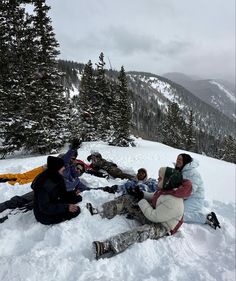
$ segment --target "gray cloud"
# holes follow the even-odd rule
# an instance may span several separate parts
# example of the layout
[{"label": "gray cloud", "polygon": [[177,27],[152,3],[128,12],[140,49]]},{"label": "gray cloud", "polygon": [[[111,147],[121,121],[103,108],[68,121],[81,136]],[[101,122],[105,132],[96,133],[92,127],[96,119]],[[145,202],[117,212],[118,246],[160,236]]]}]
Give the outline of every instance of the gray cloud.
[{"label": "gray cloud", "polygon": [[48,4],[52,6],[51,15],[57,38],[60,44],[61,58],[69,59],[81,62],[86,62],[90,59],[96,63],[101,50],[112,62],[114,68],[119,69],[122,64],[128,70],[140,70],[161,74],[165,72],[177,71],[193,75],[208,77],[227,78],[233,80],[235,75],[235,0],[224,1],[220,0],[200,0],[196,1],[182,0],[111,0],[62,0],[58,1],[48,0]]}]

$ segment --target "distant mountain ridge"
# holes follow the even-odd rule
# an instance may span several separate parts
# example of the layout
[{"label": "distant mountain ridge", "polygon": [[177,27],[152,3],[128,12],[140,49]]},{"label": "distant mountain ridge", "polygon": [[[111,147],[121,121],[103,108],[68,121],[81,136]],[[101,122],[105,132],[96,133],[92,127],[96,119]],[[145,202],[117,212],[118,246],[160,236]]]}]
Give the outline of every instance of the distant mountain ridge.
[{"label": "distant mountain ridge", "polygon": [[[233,119],[228,117],[216,108],[204,101],[179,84],[165,77],[159,76],[151,73],[131,71],[127,73],[128,85],[133,94],[132,97],[133,110],[132,123],[132,132],[140,136],[153,140],[158,140],[159,128],[162,115],[166,113],[169,102],[176,102],[179,106],[186,120],[188,120],[190,110],[193,110],[195,128],[200,132],[206,133],[222,141],[225,135],[229,135],[236,136],[235,127],[235,123]],[[63,66],[60,70],[67,73],[64,78],[64,84],[66,87],[68,96],[72,97],[79,94],[80,80],[83,69],[83,65],[78,63],[61,61]],[[106,73],[107,77],[113,82],[117,79],[118,72],[110,69]],[[192,80],[186,74],[186,80]],[[216,84],[211,86],[218,87]]]},{"label": "distant mountain ridge", "polygon": [[186,74],[173,72],[174,73],[169,73],[163,74],[163,78],[164,77],[182,86],[188,90],[203,101],[215,108],[230,118],[236,121],[236,98],[235,89],[234,85],[229,82],[219,79],[194,79]]}]

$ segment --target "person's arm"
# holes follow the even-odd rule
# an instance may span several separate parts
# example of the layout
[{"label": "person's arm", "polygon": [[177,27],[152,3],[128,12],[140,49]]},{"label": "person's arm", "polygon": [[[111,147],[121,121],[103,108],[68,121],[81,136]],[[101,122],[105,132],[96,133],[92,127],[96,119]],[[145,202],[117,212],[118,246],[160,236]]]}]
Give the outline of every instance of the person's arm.
[{"label": "person's arm", "polygon": [[[148,200],[143,199],[138,202],[138,204],[145,217],[149,220],[156,223],[160,222],[160,223],[169,221],[170,220],[177,217],[182,214],[181,212],[182,210],[178,208],[178,204],[175,204],[171,195],[163,195],[158,198],[157,204],[155,209],[146,201]],[[178,199],[181,200],[183,199]]]},{"label": "person's arm", "polygon": [[75,155],[76,151],[75,149],[69,149],[64,155],[62,158],[64,162],[65,166],[69,164],[70,164],[70,162],[71,158]]}]

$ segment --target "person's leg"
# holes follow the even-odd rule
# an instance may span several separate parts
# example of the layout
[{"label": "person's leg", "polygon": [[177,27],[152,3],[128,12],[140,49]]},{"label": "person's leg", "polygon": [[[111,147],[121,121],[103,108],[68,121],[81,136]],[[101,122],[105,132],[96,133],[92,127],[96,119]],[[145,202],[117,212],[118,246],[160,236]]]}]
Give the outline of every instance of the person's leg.
[{"label": "person's leg", "polygon": [[131,179],[135,178],[135,175],[131,175],[123,172],[123,171],[116,167],[111,167],[108,171],[108,172],[112,177],[116,178],[127,179]]},{"label": "person's leg", "polygon": [[187,223],[191,223],[202,224],[206,223],[206,215],[203,211],[204,200],[199,198],[191,198],[190,196],[190,198],[184,201],[184,222]]},{"label": "person's leg", "polygon": [[4,202],[0,204],[0,212],[2,212],[7,209],[12,209],[19,208],[23,207],[33,201],[34,194],[33,191],[31,192],[29,192],[21,196],[15,196],[11,198],[11,199]]},{"label": "person's leg", "polygon": [[165,227],[160,224],[146,224],[144,225],[136,228],[114,236],[104,241],[105,242],[94,241],[93,244],[95,248],[96,252],[96,257],[98,258],[107,253],[111,252],[109,256],[111,256],[119,253],[122,252],[128,248],[128,247],[137,242],[139,243],[144,241],[148,239],[158,239],[162,237],[167,235],[167,231]]},{"label": "person's leg", "polygon": [[110,219],[117,215],[124,214],[128,212],[128,207],[132,204],[134,199],[130,196],[128,195],[124,195],[114,200],[107,202],[102,205],[102,209],[101,213],[102,217]]}]

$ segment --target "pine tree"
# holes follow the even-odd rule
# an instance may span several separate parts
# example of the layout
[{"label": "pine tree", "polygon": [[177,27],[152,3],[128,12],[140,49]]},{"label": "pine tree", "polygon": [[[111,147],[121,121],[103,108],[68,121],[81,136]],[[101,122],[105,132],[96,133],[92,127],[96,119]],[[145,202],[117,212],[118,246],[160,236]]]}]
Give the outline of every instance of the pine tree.
[{"label": "pine tree", "polygon": [[95,88],[96,104],[94,107],[94,113],[97,118],[97,134],[98,138],[103,140],[106,141],[108,140],[111,133],[111,116],[109,111],[112,103],[111,88],[110,88],[106,78],[104,65],[105,67],[104,55],[102,52],[99,57],[99,62],[95,65],[97,66],[96,73],[96,79],[95,77],[96,84]]},{"label": "pine tree", "polygon": [[236,140],[230,135],[224,137],[222,148],[220,150],[220,159],[224,160],[228,162],[236,163]]},{"label": "pine tree", "polygon": [[194,132],[193,121],[194,123],[193,116],[193,112],[194,111],[190,110],[188,123],[186,125],[186,130],[184,136],[185,134],[185,149],[189,151],[193,151],[196,143],[196,140],[194,136]]},{"label": "pine tree", "polygon": [[0,90],[1,94],[0,99],[0,118],[1,136],[2,143],[0,148],[0,152],[2,156],[12,152],[17,149],[20,149],[23,145],[26,138],[24,134],[24,118],[23,109],[25,105],[26,98],[25,79],[26,75],[25,70],[25,62],[24,55],[26,55],[26,46],[25,42],[28,40],[27,33],[27,29],[30,21],[28,17],[25,18],[25,12],[24,7],[20,6],[18,0],[2,0],[0,7],[1,14],[0,19]]},{"label": "pine tree", "polygon": [[55,38],[51,24],[51,21],[47,14],[50,8],[46,5],[45,0],[33,0],[34,7],[34,44],[37,45],[37,50],[32,60],[32,63],[35,68],[33,73],[31,91],[27,97],[28,102],[25,114],[28,123],[27,130],[27,134],[29,137],[27,138],[26,149],[36,152],[42,153],[49,152],[62,146],[65,140],[64,136],[68,134],[68,130],[65,129],[65,122],[67,122],[68,114],[66,107],[66,101],[63,95],[63,89],[60,83],[60,77],[57,66],[56,58],[59,53],[58,49],[58,44]]},{"label": "pine tree", "polygon": [[113,126],[114,130],[114,134],[113,138],[114,138],[110,143],[110,144],[122,146],[128,146],[130,142],[130,129],[132,112],[131,111],[130,91],[128,89],[127,80],[124,68],[122,65],[118,78],[118,84],[116,87],[116,92],[117,93],[113,94],[114,100],[114,110],[112,114],[113,116],[114,124]]},{"label": "pine tree", "polygon": [[95,90],[95,81],[92,64],[90,59],[89,62],[85,65],[83,74],[81,79],[80,92],[78,101],[79,119],[79,127],[78,129],[83,137],[85,141],[98,140],[96,131],[97,125],[97,118],[96,114],[98,110],[97,107],[99,106]]},{"label": "pine tree", "polygon": [[184,148],[184,144],[185,140],[184,133],[186,129],[185,123],[181,114],[181,112],[177,103],[173,102],[168,105],[168,110],[166,116],[162,122],[161,127],[161,136],[163,143],[176,148]]}]

